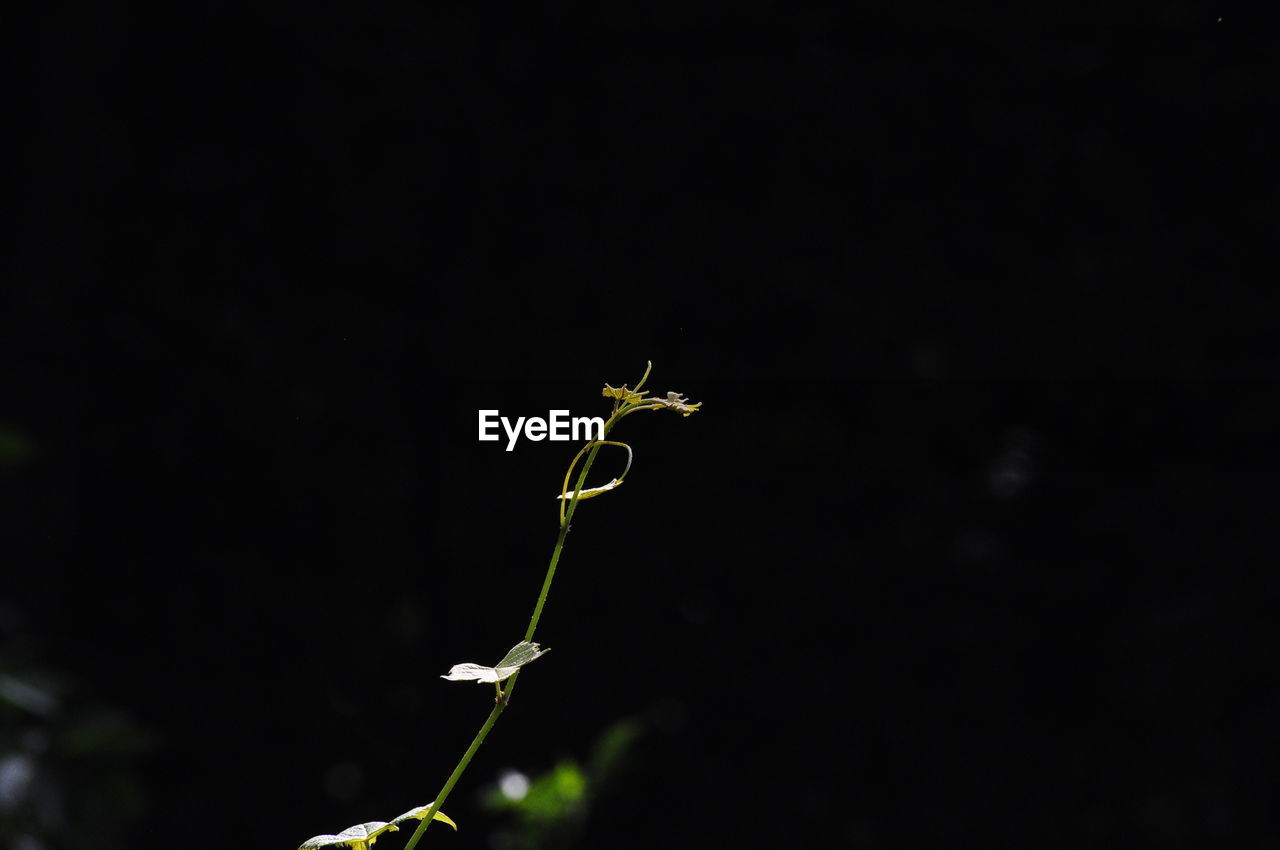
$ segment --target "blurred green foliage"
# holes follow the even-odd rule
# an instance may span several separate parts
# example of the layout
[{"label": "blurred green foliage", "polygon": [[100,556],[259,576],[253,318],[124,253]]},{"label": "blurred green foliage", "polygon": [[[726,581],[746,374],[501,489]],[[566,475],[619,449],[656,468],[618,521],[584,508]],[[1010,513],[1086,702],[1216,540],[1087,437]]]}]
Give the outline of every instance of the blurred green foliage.
[{"label": "blurred green foliage", "polygon": [[628,718],[616,722],[604,730],[593,745],[591,754],[585,766],[573,758],[563,758],[547,771],[531,778],[511,770],[484,794],[483,803],[489,810],[510,814],[510,824],[496,831],[491,846],[511,850],[552,850],[573,846],[588,818],[593,802],[610,789],[626,767],[627,757],[642,732],[640,722]]},{"label": "blurred green foliage", "polygon": [[85,696],[54,671],[0,658],[0,846],[12,850],[58,850],[89,847],[109,849],[128,846],[126,827],[145,810],[145,795],[136,767],[137,759],[151,748],[151,740],[126,713]]},{"label": "blurred green foliage", "polygon": [[[95,699],[63,672],[42,661],[39,640],[23,611],[11,603],[0,608],[0,850],[58,850],[90,847],[108,850],[129,845],[127,827],[144,812],[146,800],[137,766],[138,759],[152,747],[152,739],[122,710]],[[32,441],[12,425],[0,424],[0,469],[16,466],[32,458]]]}]

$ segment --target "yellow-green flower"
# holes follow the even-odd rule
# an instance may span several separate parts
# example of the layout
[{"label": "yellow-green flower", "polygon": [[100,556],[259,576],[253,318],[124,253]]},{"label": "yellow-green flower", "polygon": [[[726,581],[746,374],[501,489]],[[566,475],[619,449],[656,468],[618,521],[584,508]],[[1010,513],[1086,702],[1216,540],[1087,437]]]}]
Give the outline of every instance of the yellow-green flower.
[{"label": "yellow-green flower", "polygon": [[689,404],[687,398],[681,396],[676,392],[668,392],[666,399],[655,397],[646,401],[661,404],[669,408],[681,413],[686,417],[697,411],[701,406],[701,402],[693,404]]},{"label": "yellow-green flower", "polygon": [[617,399],[626,404],[632,404],[639,403],[642,399],[642,395],[638,392],[629,389],[625,384],[620,388],[614,388],[606,384],[602,393],[603,397],[613,398]]}]

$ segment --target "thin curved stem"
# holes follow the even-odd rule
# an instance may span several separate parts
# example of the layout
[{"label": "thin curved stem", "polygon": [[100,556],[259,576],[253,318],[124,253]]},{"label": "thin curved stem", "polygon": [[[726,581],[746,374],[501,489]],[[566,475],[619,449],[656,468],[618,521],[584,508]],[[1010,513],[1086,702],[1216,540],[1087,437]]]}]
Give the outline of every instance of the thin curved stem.
[{"label": "thin curved stem", "polygon": [[449,777],[426,814],[419,823],[414,833],[405,846],[405,850],[413,850],[431,823],[467,767],[508,703],[510,693],[505,693],[498,698],[494,708]]},{"label": "thin curved stem", "polygon": [[[573,516],[576,510],[587,475],[599,452],[602,441],[596,441],[589,454],[578,477],[574,493],[569,502],[567,510],[561,500],[561,526],[548,568],[532,616],[523,640],[531,641],[541,616],[556,570],[566,537],[571,526]],[[608,424],[604,433],[608,433]]]},{"label": "thin curved stem", "polygon": [[[407,843],[404,850],[414,850],[439,811],[509,702],[520,672],[518,669],[507,681],[489,715]],[[531,641],[541,617],[571,523],[589,471],[605,441],[600,440],[583,448],[574,459],[575,466],[584,451],[591,449],[576,482],[575,490],[565,510],[565,500],[561,500],[561,521],[560,528],[547,570],[524,640]],[[616,420],[613,416],[604,427],[602,437],[606,435]]]}]

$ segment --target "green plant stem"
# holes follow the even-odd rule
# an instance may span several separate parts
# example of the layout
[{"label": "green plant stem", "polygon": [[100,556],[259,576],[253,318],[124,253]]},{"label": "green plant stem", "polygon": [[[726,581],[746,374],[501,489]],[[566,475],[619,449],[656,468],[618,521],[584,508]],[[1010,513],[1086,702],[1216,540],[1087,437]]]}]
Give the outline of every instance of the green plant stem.
[{"label": "green plant stem", "polygon": [[579,500],[579,496],[584,486],[587,474],[601,447],[598,441],[586,459],[563,523],[562,523],[547,571],[536,604],[523,640],[531,641],[538,625],[558,564],[559,559]]},{"label": "green plant stem", "polygon": [[[458,763],[403,850],[411,850],[415,848],[492,728],[507,706],[520,672],[518,669],[507,681],[487,719]],[[543,583],[523,641],[531,641],[542,614],[571,523],[588,473],[601,447],[601,443],[597,441],[588,456],[579,475],[565,518],[561,525]],[[613,416],[604,427],[602,436],[606,436],[617,418]]]},{"label": "green plant stem", "polygon": [[496,700],[495,706],[468,748],[451,774],[429,810],[419,823],[413,835],[405,846],[405,850],[413,850],[462,775],[508,703],[509,695],[505,694]]}]

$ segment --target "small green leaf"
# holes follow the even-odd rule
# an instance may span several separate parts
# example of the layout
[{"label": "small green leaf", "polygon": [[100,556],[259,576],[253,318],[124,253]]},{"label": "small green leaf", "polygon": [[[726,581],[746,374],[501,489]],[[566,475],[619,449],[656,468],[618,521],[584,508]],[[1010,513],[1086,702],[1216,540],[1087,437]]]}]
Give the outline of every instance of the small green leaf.
[{"label": "small green leaf", "polygon": [[299,850],[316,850],[327,847],[349,847],[355,850],[365,850],[376,841],[377,837],[386,832],[399,830],[396,825],[384,822],[374,821],[349,827],[336,835],[318,835],[301,844]]},{"label": "small green leaf", "polygon": [[499,681],[498,672],[495,668],[471,663],[464,663],[452,666],[448,674],[441,676],[447,680],[454,681],[473,681],[495,683]]},{"label": "small green leaf", "polygon": [[641,393],[630,389],[625,385],[619,389],[606,384],[603,391],[602,395],[607,398],[615,398],[624,403],[631,404],[638,403],[642,398]]},{"label": "small green leaf", "polygon": [[688,398],[682,396],[676,392],[668,392],[666,399],[654,397],[653,401],[657,402],[667,407],[683,414],[686,418],[693,413],[697,412],[701,406],[702,402],[690,404]]},{"label": "small green leaf", "polygon": [[[394,819],[393,823],[398,825],[409,820],[419,820],[425,817],[429,810],[432,804],[428,804],[409,811]],[[442,812],[437,811],[432,820],[444,822],[456,831],[458,828],[456,823],[450,818]]]},{"label": "small green leaf", "polygon": [[519,668],[546,654],[547,650],[541,650],[539,644],[531,642],[523,641],[513,647],[496,666],[499,670],[510,667]]},{"label": "small green leaf", "polygon": [[[589,499],[614,489],[622,483],[619,479],[613,479],[608,483],[599,487],[584,489],[579,493],[579,501]],[[572,493],[555,496],[557,500],[572,499]]]},{"label": "small green leaf", "polygon": [[454,665],[447,674],[440,677],[452,681],[474,681],[482,683],[499,683],[510,677],[520,668],[545,654],[550,650],[542,650],[537,643],[524,641],[514,646],[498,664],[492,667],[469,663]]},{"label": "small green leaf", "polygon": [[441,677],[453,681],[468,681],[472,680],[483,683],[495,683],[499,681],[499,671],[494,668],[471,663],[455,664],[447,674]]},{"label": "small green leaf", "polygon": [[[398,825],[409,820],[419,820],[427,814],[432,804],[410,810],[389,823],[377,821],[361,824],[347,828],[337,835],[322,835],[316,836],[303,843],[297,850],[318,850],[329,847],[349,847],[355,850],[368,850],[384,832],[398,831]],[[457,831],[457,824],[443,812],[437,812],[432,820],[442,821]]]}]

